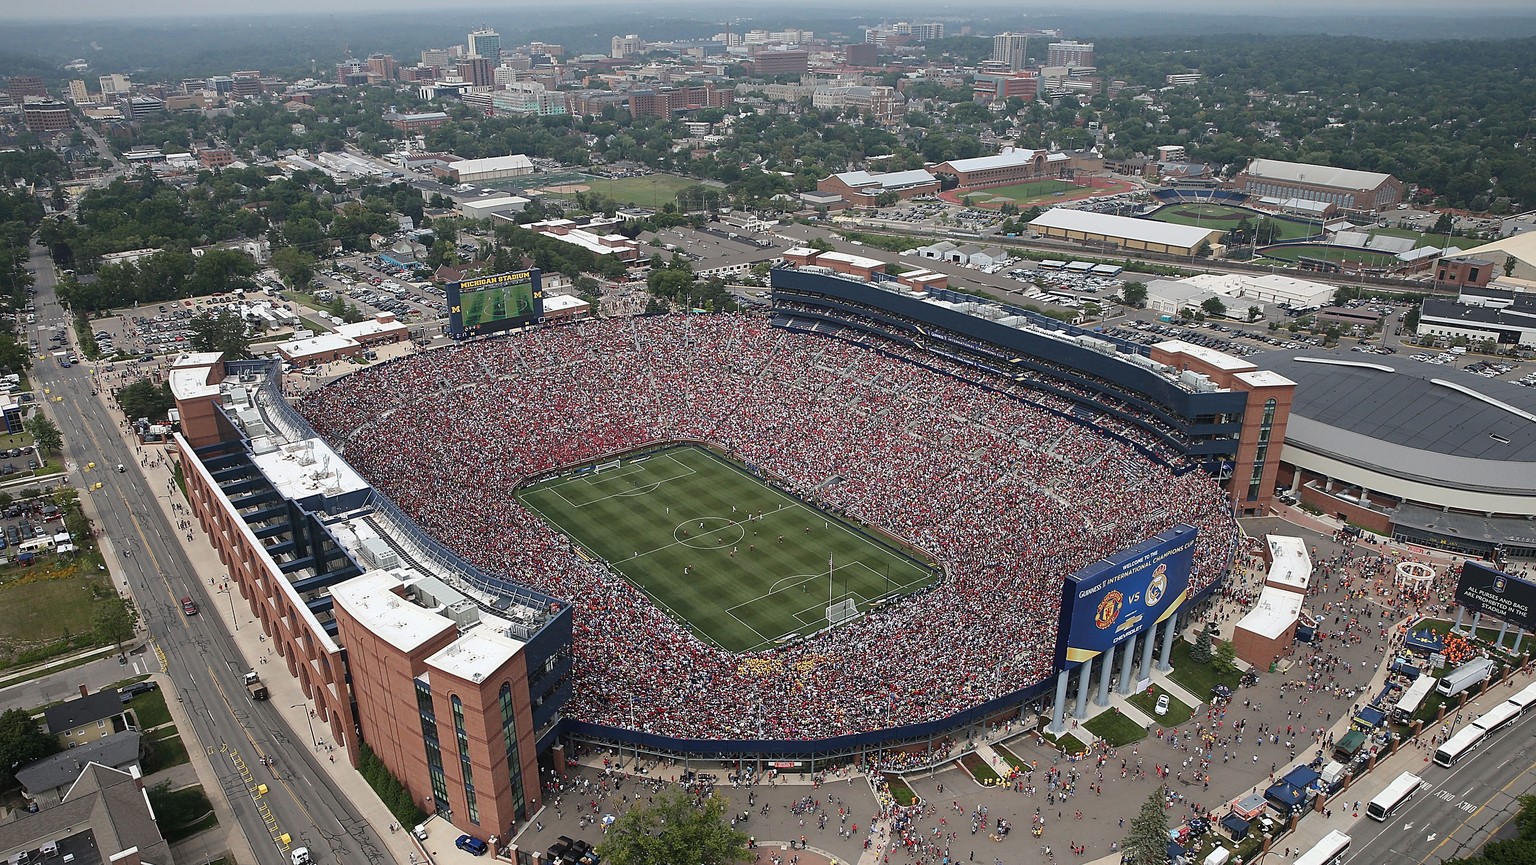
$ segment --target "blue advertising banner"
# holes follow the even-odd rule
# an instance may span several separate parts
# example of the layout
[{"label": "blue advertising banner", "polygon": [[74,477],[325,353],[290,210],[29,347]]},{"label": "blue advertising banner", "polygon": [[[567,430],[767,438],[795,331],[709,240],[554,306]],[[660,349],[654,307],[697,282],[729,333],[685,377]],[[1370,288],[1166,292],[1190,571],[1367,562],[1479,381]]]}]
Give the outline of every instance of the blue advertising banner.
[{"label": "blue advertising banner", "polygon": [[1197,530],[1182,524],[1080,570],[1064,580],[1058,636],[1057,663],[1060,668],[1085,662],[1174,614],[1187,596]]},{"label": "blue advertising banner", "polygon": [[1526,630],[1536,630],[1536,585],[1525,579],[1500,571],[1485,563],[1469,560],[1464,562],[1456,591],[1456,601],[1469,610],[1491,616]]}]

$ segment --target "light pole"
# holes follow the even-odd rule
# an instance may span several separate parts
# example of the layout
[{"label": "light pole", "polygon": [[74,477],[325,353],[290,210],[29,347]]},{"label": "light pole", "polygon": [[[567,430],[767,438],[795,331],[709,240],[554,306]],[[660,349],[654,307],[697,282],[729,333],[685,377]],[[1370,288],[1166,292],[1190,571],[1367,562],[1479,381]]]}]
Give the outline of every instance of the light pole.
[{"label": "light pole", "polygon": [[292,705],[289,707],[304,710],[304,716],[308,725],[311,739],[313,746],[318,748],[319,743],[314,734],[312,719],[307,704],[301,703]]},{"label": "light pole", "polygon": [[233,590],[226,578],[224,586],[224,592],[228,595],[231,614],[231,618],[234,623],[234,630],[238,633],[238,617],[233,600]]}]

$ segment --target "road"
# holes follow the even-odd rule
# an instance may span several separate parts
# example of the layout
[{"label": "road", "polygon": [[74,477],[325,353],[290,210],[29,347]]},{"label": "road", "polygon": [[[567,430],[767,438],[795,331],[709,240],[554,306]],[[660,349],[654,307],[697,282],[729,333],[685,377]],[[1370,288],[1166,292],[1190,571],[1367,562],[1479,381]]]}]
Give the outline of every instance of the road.
[{"label": "road", "polygon": [[[164,655],[166,671],[176,684],[170,690],[191,719],[191,729],[180,730],[191,748],[203,746],[221,787],[262,865],[289,865],[285,847],[276,840],[281,833],[291,835],[291,846],[307,846],[323,862],[378,865],[391,860],[378,835],[331,783],[310,748],[307,733],[291,734],[273,706],[247,700],[241,676],[249,668],[217,615],[184,615],[178,599],[188,595],[204,606],[229,600],[208,593],[208,574],[198,575],[157,497],[173,501],[180,496],[139,472],[139,459],[106,406],[96,396],[86,367],[63,368],[50,356],[37,361],[31,373],[35,390],[41,395],[46,388],[49,412],[65,436],[65,462],[79,488],[100,483],[103,488],[89,492],[98,515],[97,527],[105,545],[120,558],[108,563],[126,574],[145,626]],[[46,346],[45,328],[69,323],[55,293],[56,273],[43,248],[34,244],[31,258],[37,274],[37,339]],[[265,782],[269,791],[258,799],[253,788]],[[261,766],[263,756],[274,760],[271,770]],[[120,463],[130,468],[122,474],[111,469]]]},{"label": "road", "polygon": [[[1496,739],[1448,769],[1427,762],[1416,772],[1427,785],[1389,820],[1380,823],[1363,816],[1348,832],[1353,842],[1346,863],[1396,862],[1402,865],[1424,865],[1472,855],[1519,812],[1519,797],[1536,791],[1536,750],[1530,739],[1536,732],[1536,713],[1532,713],[1496,735]],[[1481,713],[1468,710],[1468,717]]]}]

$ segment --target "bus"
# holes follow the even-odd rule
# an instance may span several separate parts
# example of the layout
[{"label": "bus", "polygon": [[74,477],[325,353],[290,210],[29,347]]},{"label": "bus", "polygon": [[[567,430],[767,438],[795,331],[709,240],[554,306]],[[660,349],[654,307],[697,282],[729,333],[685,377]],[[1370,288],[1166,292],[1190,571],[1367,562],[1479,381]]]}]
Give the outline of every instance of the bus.
[{"label": "bus", "polygon": [[1376,821],[1384,821],[1390,817],[1419,790],[1423,783],[1420,777],[1405,771],[1367,805],[1367,815]]},{"label": "bus", "polygon": [[1510,702],[1505,702],[1496,706],[1473,722],[1473,726],[1483,730],[1489,735],[1493,734],[1508,725],[1519,717],[1521,713],[1519,708]]},{"label": "bus", "polygon": [[1507,702],[1517,708],[1522,715],[1533,706],[1536,706],[1536,683],[1532,683],[1513,695]]},{"label": "bus", "polygon": [[1428,676],[1421,676],[1415,680],[1395,706],[1393,712],[1398,721],[1405,723],[1411,720],[1417,712],[1430,692],[1435,686],[1435,678]]},{"label": "bus", "polygon": [[1334,829],[1315,845],[1294,860],[1294,865],[1336,865],[1341,862],[1351,843],[1351,836]]},{"label": "bus", "polygon": [[1450,767],[1479,746],[1486,735],[1485,731],[1474,725],[1469,725],[1458,732],[1437,749],[1433,758],[1435,763],[1444,767]]},{"label": "bus", "polygon": [[1459,667],[1441,679],[1437,687],[1438,692],[1444,696],[1455,696],[1486,679],[1494,670],[1494,661],[1486,658],[1476,658]]}]

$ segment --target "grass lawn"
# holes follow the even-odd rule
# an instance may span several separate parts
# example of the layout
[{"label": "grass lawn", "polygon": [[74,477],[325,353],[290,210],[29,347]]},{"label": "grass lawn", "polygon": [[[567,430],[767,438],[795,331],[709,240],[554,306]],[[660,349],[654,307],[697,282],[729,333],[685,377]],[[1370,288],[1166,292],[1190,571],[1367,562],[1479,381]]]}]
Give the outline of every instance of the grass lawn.
[{"label": "grass lawn", "polygon": [[886,779],[890,792],[898,805],[907,806],[916,802],[918,798],[915,792],[901,777],[887,774]]},{"label": "grass lawn", "polygon": [[[1225,205],[1199,204],[1172,204],[1147,218],[1166,223],[1211,228],[1231,229],[1235,227],[1245,217],[1254,225],[1265,219],[1264,215],[1248,209]],[[1293,220],[1269,216],[1267,220],[1277,228],[1276,240],[1288,240],[1312,236],[1320,233],[1316,225]]]},{"label": "grass lawn", "polygon": [[0,619],[0,642],[5,648],[0,654],[0,663],[6,662],[15,651],[39,644],[60,640],[67,636],[78,637],[90,630],[98,600],[112,596],[113,590],[106,576],[86,572],[77,561],[68,561],[47,553],[31,565],[10,564],[0,567],[0,607],[7,611]]},{"label": "grass lawn", "polygon": [[1046,741],[1050,742],[1067,754],[1078,754],[1086,751],[1087,747],[1081,740],[1071,734],[1062,734],[1058,736],[1042,731],[1041,735]]},{"label": "grass lawn", "polygon": [[171,718],[165,699],[165,693],[161,690],[157,689],[139,694],[133,698],[127,706],[132,709],[141,729],[148,730],[170,722]]},{"label": "grass lawn", "polygon": [[180,736],[173,730],[167,729],[164,738],[151,736],[148,742],[150,754],[144,763],[143,770],[146,776],[163,770],[190,762],[190,756],[186,747]]},{"label": "grass lawn", "polygon": [[585,177],[576,182],[590,186],[592,191],[603,194],[620,202],[644,207],[659,208],[668,203],[676,203],[676,194],[684,189],[697,184],[697,180],[675,175],[658,173],[641,177],[619,178],[611,179],[591,177]]},{"label": "grass lawn", "polygon": [[993,748],[1010,766],[1016,769],[1028,770],[1031,769],[1030,763],[1017,755],[1003,745],[994,745]]},{"label": "grass lawn", "polygon": [[974,752],[970,752],[960,757],[960,762],[976,781],[984,785],[994,785],[1000,782],[1001,778],[988,764],[986,760]]},{"label": "grass lawn", "polygon": [[33,444],[33,439],[30,433],[24,432],[19,433],[0,435],[0,449],[8,450]]},{"label": "grass lawn", "polygon": [[1424,232],[1409,228],[1397,227],[1384,227],[1371,230],[1369,234],[1373,236],[1379,235],[1415,239],[1419,246],[1433,246],[1437,247],[1452,246],[1461,249],[1469,249],[1487,242],[1473,238],[1452,236],[1448,240],[1445,235],[1431,232]]},{"label": "grass lawn", "polygon": [[1113,747],[1117,747],[1144,739],[1148,732],[1139,724],[1117,711],[1112,710],[1103,713],[1083,724],[1084,727],[1106,741]]},{"label": "grass lawn", "polygon": [[1191,644],[1182,639],[1176,639],[1173,644],[1171,663],[1174,669],[1169,675],[1192,694],[1203,698],[1211,695],[1211,688],[1217,684],[1223,684],[1236,691],[1240,677],[1238,673],[1222,674],[1209,664],[1197,664],[1190,656]]},{"label": "grass lawn", "polygon": [[168,842],[175,843],[217,826],[218,822],[202,786],[192,786],[172,791],[152,789],[149,795],[152,806],[158,814],[163,815],[161,826],[163,834]]},{"label": "grass lawn", "polygon": [[[1138,691],[1127,697],[1127,701],[1141,710],[1158,725],[1166,727],[1175,727],[1181,725],[1192,716],[1194,710],[1175,696],[1154,683],[1148,691]],[[1154,712],[1158,698],[1167,693],[1170,699],[1167,713],[1160,716]]]},{"label": "grass lawn", "polygon": [[1054,197],[1059,192],[1075,191],[1080,188],[1069,182],[1053,179],[1046,179],[1005,186],[972,190],[956,191],[962,201],[968,197],[978,202],[993,197],[1009,198],[1021,204],[1033,199]]},{"label": "grass lawn", "polygon": [[[713,454],[692,446],[678,446],[603,471],[564,476],[519,491],[519,498],[590,552],[608,562],[656,603],[703,637],[732,652],[764,648],[827,627],[827,602],[851,601],[861,613],[882,597],[908,594],[932,582],[934,570],[848,524],[770,486]],[[828,557],[834,566],[829,586]]]},{"label": "grass lawn", "polygon": [[1302,256],[1338,263],[1348,262],[1352,264],[1362,262],[1369,267],[1389,267],[1398,263],[1396,256],[1366,252],[1362,250],[1313,244],[1300,244],[1292,246],[1267,248],[1261,253],[1263,257],[1294,263]]},{"label": "grass lawn", "polygon": [[[1453,622],[1446,620],[1426,619],[1416,623],[1411,629],[1415,631],[1422,630],[1426,628],[1439,635],[1443,636],[1451,631]],[[1498,638],[1498,628],[1492,628],[1478,627],[1475,640],[1491,645]],[[1505,646],[1512,644],[1512,637],[1506,633]],[[1463,623],[1464,627],[1470,626],[1472,617],[1468,616]]]}]

